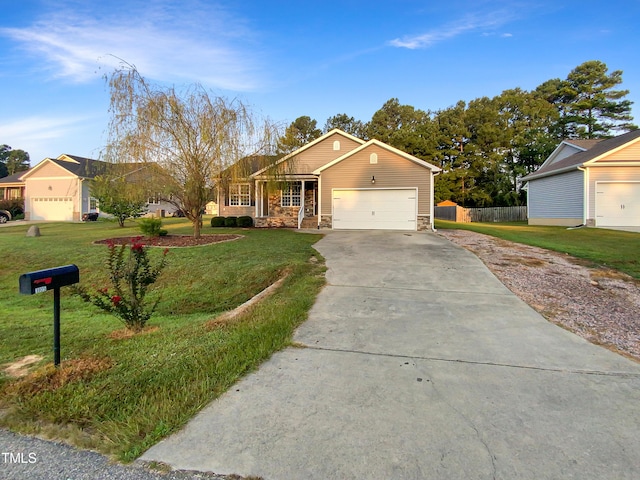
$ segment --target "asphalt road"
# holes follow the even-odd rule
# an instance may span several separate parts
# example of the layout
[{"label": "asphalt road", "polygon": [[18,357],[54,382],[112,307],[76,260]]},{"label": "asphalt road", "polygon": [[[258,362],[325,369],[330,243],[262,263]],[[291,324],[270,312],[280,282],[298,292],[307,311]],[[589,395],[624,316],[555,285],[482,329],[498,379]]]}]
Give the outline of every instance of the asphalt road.
[{"label": "asphalt road", "polygon": [[199,472],[179,471],[164,473],[146,468],[142,464],[124,465],[111,462],[108,458],[95,452],[77,449],[65,444],[17,434],[0,429],[0,479],[5,480],[189,480],[193,479],[210,480],[222,480],[226,477]]}]

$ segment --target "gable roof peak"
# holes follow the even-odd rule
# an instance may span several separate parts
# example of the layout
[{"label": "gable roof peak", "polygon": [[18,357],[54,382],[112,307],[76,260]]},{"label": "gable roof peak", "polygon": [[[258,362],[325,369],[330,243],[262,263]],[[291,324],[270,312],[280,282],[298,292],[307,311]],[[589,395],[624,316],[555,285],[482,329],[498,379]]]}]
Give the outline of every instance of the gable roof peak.
[{"label": "gable roof peak", "polygon": [[[543,177],[578,169],[583,166],[588,162],[594,162],[606,155],[625,147],[629,144],[640,141],[640,128],[618,136],[601,140],[596,143],[588,149],[584,149],[558,161],[551,163],[544,162],[538,170],[522,178],[523,181],[528,181],[536,178]],[[558,149],[551,155],[553,156]]]},{"label": "gable roof peak", "polygon": [[374,145],[387,150],[397,155],[413,162],[432,171],[435,175],[442,170],[436,166],[407,153],[383,142],[376,139],[372,139],[328,163],[316,169],[313,173],[317,175],[323,171],[373,145]]},{"label": "gable roof peak", "polygon": [[[365,145],[365,141],[343,131],[337,128],[335,128],[322,135],[316,139],[280,158],[274,165],[277,165],[296,156],[321,142],[325,140],[333,135],[338,134],[348,139],[350,139],[361,145]],[[266,171],[270,166],[261,169],[251,175],[253,177],[260,175]]]}]

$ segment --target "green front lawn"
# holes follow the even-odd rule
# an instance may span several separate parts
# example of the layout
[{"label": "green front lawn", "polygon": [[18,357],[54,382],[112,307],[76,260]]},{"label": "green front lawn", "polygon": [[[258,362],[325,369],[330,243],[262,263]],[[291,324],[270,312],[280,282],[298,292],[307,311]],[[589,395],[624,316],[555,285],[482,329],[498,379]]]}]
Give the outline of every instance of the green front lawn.
[{"label": "green front lawn", "polygon": [[[40,238],[25,238],[27,225],[0,228],[0,289],[2,293],[2,313],[0,321],[0,364],[8,364],[28,355],[42,355],[44,359],[27,382],[17,381],[0,372],[0,424],[18,431],[47,434],[130,461],[163,437],[179,428],[198,411],[275,352],[291,344],[292,331],[305,319],[324,281],[322,258],[311,246],[322,237],[285,230],[211,229],[206,222],[203,233],[241,233],[246,238],[226,243],[170,250],[167,265],[157,284],[162,290],[162,300],[149,325],[158,329],[129,338],[113,338],[110,334],[123,328],[119,320],[82,301],[66,287],[62,289],[61,339],[62,371],[69,375],[66,380],[52,374],[52,292],[30,296],[18,294],[18,276],[26,272],[75,262],[80,270],[81,285],[107,287],[106,246],[92,244],[93,240],[139,234],[133,222],[123,229],[108,221],[82,224],[42,224]],[[206,322],[241,304],[278,279],[285,272],[291,272],[281,289],[232,323],[212,326]],[[184,219],[166,219],[163,225],[171,233],[191,233],[189,223]],[[321,262],[309,262],[313,255]],[[154,249],[153,256],[162,254]]]},{"label": "green front lawn", "polygon": [[539,247],[569,254],[575,257],[587,260],[597,265],[604,266],[619,270],[636,278],[640,279],[640,233],[627,232],[606,229],[592,228],[568,229],[564,227],[538,226],[529,226],[525,222],[503,223],[459,223],[440,220],[436,220],[435,225],[437,229],[461,229],[474,231],[511,241]]}]

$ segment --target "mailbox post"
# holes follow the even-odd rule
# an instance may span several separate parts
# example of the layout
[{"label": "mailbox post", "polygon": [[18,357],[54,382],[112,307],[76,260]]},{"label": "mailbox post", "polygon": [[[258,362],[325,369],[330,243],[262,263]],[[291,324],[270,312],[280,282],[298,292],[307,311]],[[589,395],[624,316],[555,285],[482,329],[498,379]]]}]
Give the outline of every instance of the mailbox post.
[{"label": "mailbox post", "polygon": [[54,364],[57,368],[60,364],[60,287],[74,284],[79,282],[79,268],[74,264],[26,273],[20,276],[19,281],[20,293],[30,295],[45,292],[49,290],[54,290]]}]

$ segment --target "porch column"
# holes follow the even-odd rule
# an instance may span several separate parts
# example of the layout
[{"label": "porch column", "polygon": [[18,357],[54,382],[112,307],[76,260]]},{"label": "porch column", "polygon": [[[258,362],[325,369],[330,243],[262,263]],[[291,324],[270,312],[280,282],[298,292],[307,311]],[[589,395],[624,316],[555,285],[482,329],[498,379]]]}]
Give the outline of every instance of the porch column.
[{"label": "porch column", "polygon": [[256,218],[260,216],[259,214],[260,210],[260,205],[262,197],[259,193],[260,189],[259,186],[260,182],[255,180],[254,189],[255,209],[255,213],[254,218]]}]

